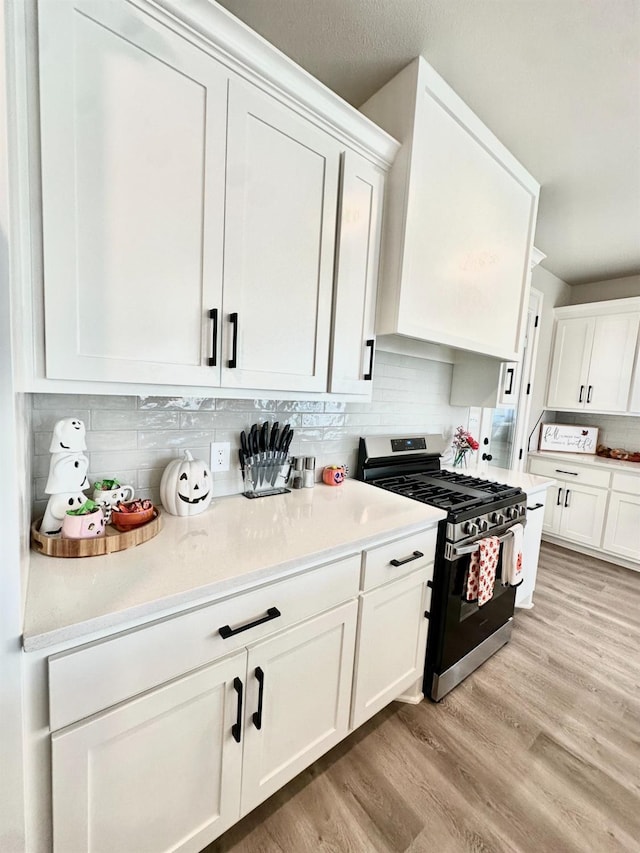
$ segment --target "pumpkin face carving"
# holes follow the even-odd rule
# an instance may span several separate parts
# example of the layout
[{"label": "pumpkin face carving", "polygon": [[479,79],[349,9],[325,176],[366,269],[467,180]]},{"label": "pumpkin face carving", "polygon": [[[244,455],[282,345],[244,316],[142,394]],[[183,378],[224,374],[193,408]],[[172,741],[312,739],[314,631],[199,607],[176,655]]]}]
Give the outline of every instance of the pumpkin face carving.
[{"label": "pumpkin face carving", "polygon": [[164,507],[169,513],[179,516],[189,516],[198,514],[207,509],[211,501],[211,474],[209,468],[203,460],[194,459],[189,451],[184,451],[184,458],[173,460],[168,464],[163,473],[160,488],[161,500]]}]

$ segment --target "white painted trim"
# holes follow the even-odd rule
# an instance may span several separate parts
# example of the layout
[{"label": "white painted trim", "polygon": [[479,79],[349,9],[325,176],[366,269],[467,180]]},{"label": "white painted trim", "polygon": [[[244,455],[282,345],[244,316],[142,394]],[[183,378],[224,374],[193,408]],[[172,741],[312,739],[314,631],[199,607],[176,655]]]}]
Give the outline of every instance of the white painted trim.
[{"label": "white painted trim", "polygon": [[640,565],[624,558],[618,555],[610,554],[603,550],[581,545],[555,535],[543,531],[542,540],[568,549],[579,553],[591,556],[636,572],[640,572]]},{"label": "white painted trim", "polygon": [[530,262],[530,268],[532,269],[546,259],[547,255],[538,249],[534,245],[532,248]]},{"label": "white painted trim", "polygon": [[[527,435],[531,410],[540,327],[540,322],[533,330],[533,340],[529,341],[523,355],[522,372],[519,395],[516,410],[516,426],[512,451],[511,467],[520,471],[524,470],[527,463]],[[543,293],[530,287],[528,312],[529,308],[535,311],[537,317],[541,318],[544,299]],[[526,394],[526,388],[529,383],[531,387],[531,394]],[[517,458],[522,448],[522,459]]]},{"label": "white painted trim", "polygon": [[555,320],[569,318],[610,315],[636,312],[640,311],[640,297],[629,297],[626,298],[581,304],[559,307],[554,309]]}]

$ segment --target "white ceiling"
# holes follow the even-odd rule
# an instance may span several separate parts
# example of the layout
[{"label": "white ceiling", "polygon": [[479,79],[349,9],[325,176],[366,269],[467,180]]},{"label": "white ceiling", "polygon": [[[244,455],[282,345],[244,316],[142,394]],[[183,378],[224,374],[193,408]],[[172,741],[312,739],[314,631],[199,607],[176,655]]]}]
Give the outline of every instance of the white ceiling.
[{"label": "white ceiling", "polygon": [[549,257],[542,265],[571,285],[640,273],[640,0],[220,0],[221,4],[354,106],[360,105],[418,54],[422,54],[542,185],[535,245]]}]

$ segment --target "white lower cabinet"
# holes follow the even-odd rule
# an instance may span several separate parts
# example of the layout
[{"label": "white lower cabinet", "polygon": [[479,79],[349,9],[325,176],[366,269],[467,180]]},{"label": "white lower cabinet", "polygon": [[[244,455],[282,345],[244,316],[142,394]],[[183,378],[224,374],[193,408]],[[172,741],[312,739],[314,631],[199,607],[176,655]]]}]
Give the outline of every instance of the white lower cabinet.
[{"label": "white lower cabinet", "polygon": [[56,853],[135,851],[139,853],[158,853],[162,851],[199,851],[239,818],[242,746],[234,737],[231,729],[237,718],[239,678],[243,683],[247,658],[244,650],[52,735],[53,845]]},{"label": "white lower cabinet", "polygon": [[112,637],[51,655],[48,660],[52,766],[53,844],[54,853],[156,853],[167,851],[196,853],[344,738],[351,730],[398,696],[421,676],[424,662],[436,533],[435,528],[388,542],[340,560]]},{"label": "white lower cabinet", "polygon": [[357,616],[357,601],[352,601],[249,648],[244,739],[244,761],[242,783],[241,814],[246,814],[341,740],[349,731],[349,714]]},{"label": "white lower cabinet", "polygon": [[613,490],[610,495],[603,541],[603,549],[635,561],[640,561],[640,495],[627,494]]},{"label": "white lower cabinet", "polygon": [[353,728],[359,726],[422,677],[425,657],[431,592],[430,582],[433,572],[433,564],[362,595],[360,605],[357,664],[354,680],[352,719]]},{"label": "white lower cabinet", "polygon": [[545,531],[593,548],[600,547],[607,501],[607,490],[566,482],[559,482],[551,493],[551,500],[545,510],[544,527]]},{"label": "white lower cabinet", "polygon": [[535,587],[543,526],[547,508],[553,501],[547,501],[547,487],[541,491],[534,494],[527,494],[527,505],[526,524],[523,537],[523,579],[516,591],[516,607],[529,608],[533,606],[533,594]]}]

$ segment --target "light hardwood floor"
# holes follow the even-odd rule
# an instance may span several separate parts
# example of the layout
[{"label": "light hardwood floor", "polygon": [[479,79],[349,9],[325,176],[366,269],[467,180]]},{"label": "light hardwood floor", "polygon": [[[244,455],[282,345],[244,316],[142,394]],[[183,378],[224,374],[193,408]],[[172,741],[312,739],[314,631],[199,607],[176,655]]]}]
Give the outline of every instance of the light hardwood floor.
[{"label": "light hardwood floor", "polygon": [[515,851],[530,853],[608,853],[612,851],[640,851],[640,574],[544,543],[533,611],[517,611],[512,641],[437,705],[426,701],[417,706],[392,704],[207,848],[207,853],[369,853],[439,853]]}]

